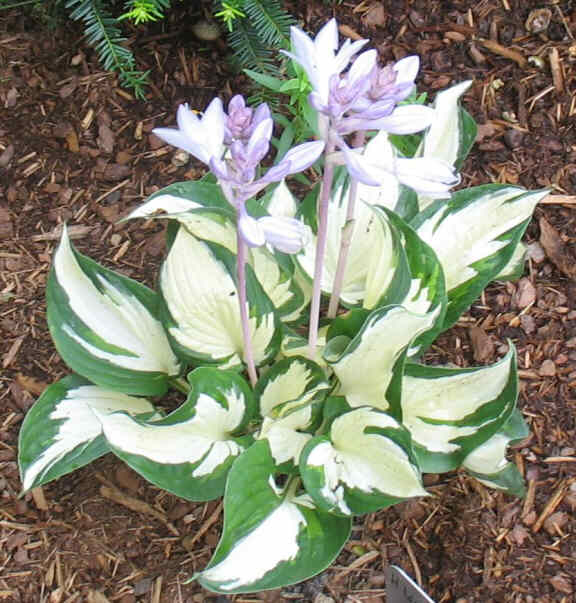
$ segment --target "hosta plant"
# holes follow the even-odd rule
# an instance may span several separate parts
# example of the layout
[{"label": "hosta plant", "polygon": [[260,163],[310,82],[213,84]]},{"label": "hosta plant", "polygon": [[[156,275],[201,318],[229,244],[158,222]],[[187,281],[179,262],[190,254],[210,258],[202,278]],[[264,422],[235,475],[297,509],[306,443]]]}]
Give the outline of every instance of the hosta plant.
[{"label": "hosta plant", "polygon": [[[365,41],[339,43],[336,22],[331,20],[313,39],[293,27],[291,58],[303,68],[310,83],[317,139],[292,148],[265,169],[260,163],[268,153],[274,125],[267,105],[249,109],[240,95],[225,105],[216,97],[200,117],[185,105],[178,108],[177,128],[158,128],[156,135],[207,164],[210,173],[200,181],[175,183],[153,195],[126,218],[167,220],[167,250],[154,291],[79,254],[63,230],[47,286],[48,325],[58,352],[74,373],[49,387],[29,411],[20,434],[19,460],[24,492],[46,483],[111,452],[156,486],[193,502],[224,497],[223,535],[208,567],[192,578],[216,593],[238,593],[275,588],[307,579],[331,565],[349,536],[352,518],[426,493],[421,474],[462,469],[486,485],[521,496],[523,478],[506,457],[507,445],[526,436],[527,428],[516,406],[518,390],[514,346],[495,365],[465,368],[426,365],[421,358],[438,334],[451,327],[491,281],[510,277],[523,266],[521,237],[535,206],[547,191],[528,192],[516,186],[493,184],[458,190],[458,171],[475,137],[475,122],[458,104],[470,82],[462,82],[439,94],[429,106],[413,93],[420,61],[414,55],[380,68],[375,51],[364,49]],[[285,179],[313,166],[318,183],[300,199],[295,198]],[[157,402],[169,389],[181,393],[181,405],[166,414]]]}]

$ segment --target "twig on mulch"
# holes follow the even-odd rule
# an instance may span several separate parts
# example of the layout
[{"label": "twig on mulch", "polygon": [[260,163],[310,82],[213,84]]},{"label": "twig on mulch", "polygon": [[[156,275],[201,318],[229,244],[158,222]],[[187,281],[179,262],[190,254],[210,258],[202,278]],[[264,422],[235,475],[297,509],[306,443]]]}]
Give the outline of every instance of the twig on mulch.
[{"label": "twig on mulch", "polygon": [[576,195],[549,195],[543,199],[538,203],[542,204],[547,204],[570,205],[576,205]]},{"label": "twig on mulch", "polygon": [[510,48],[508,48],[492,40],[484,39],[478,41],[488,50],[494,53],[516,62],[521,68],[525,68],[528,62],[525,56],[520,52]]},{"label": "twig on mulch", "polygon": [[545,521],[555,510],[562,501],[568,487],[573,480],[564,480],[552,495],[546,504],[540,515],[536,520],[532,527],[532,531],[535,533],[539,531],[543,525]]},{"label": "twig on mulch", "polygon": [[422,586],[422,574],[415,554],[411,546],[408,538],[408,534],[407,529],[404,533],[402,542],[410,559],[411,563],[413,567],[414,573],[415,578],[418,585]]},{"label": "twig on mulch", "polygon": [[551,71],[556,92],[560,95],[564,90],[564,79],[560,56],[557,47],[552,47],[549,54],[549,59]]},{"label": "twig on mulch", "polygon": [[151,507],[148,503],[125,494],[100,474],[96,473],[95,477],[103,484],[100,488],[100,494],[106,498],[124,506],[129,509],[136,512],[150,515],[162,522],[174,535],[179,536],[179,532],[167,519],[162,513]]},{"label": "twig on mulch", "polygon": [[188,538],[186,545],[189,550],[209,529],[212,525],[218,521],[222,512],[223,507],[223,503],[221,501],[216,507],[213,512],[194,535],[189,540]]}]

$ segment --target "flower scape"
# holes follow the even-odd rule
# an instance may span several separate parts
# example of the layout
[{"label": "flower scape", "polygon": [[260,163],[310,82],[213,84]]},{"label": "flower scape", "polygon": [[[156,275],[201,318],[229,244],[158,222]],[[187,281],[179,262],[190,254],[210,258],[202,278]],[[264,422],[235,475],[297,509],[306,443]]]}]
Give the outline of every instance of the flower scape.
[{"label": "flower scape", "polygon": [[[314,38],[292,27],[290,59],[304,71],[312,90],[309,96],[315,139],[296,145],[269,161],[276,123],[266,103],[252,109],[239,94],[225,104],[217,97],[199,115],[184,104],[177,109],[176,128],[156,128],[155,135],[203,162],[209,171],[201,180],[174,183],[151,196],[125,219],[167,219],[167,253],[159,272],[156,292],[77,253],[65,230],[56,250],[47,287],[48,324],[56,349],[74,373],[49,387],[28,412],[20,432],[19,463],[24,492],[47,483],[111,452],[154,485],[192,502],[224,498],[224,531],[208,567],[193,577],[207,589],[226,594],[263,591],[302,581],[328,568],[347,541],[354,516],[373,512],[413,497],[427,496],[421,474],[463,470],[486,485],[521,497],[524,487],[518,468],[506,459],[507,446],[527,436],[527,427],[516,405],[518,389],[514,346],[495,365],[467,368],[428,366],[420,359],[438,335],[454,325],[491,281],[515,278],[523,271],[524,250],[521,238],[536,205],[549,191],[530,192],[516,186],[491,184],[460,190],[458,171],[474,140],[477,126],[459,102],[472,82],[463,82],[437,94],[431,105],[414,90],[420,62],[415,55],[382,67],[367,40],[339,43],[337,22],[331,19]],[[311,168],[315,182],[303,198],[296,199],[286,180]],[[171,389],[182,393],[183,403],[167,415],[154,403]]]}]

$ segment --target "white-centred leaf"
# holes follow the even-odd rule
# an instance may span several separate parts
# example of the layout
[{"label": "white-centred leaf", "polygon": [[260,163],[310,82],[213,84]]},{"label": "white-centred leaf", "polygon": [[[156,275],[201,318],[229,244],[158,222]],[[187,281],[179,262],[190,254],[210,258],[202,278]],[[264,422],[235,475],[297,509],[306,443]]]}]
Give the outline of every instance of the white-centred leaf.
[{"label": "white-centred leaf", "polygon": [[[291,312],[282,316],[282,320],[286,323],[293,323],[303,321],[301,320],[307,317],[305,311],[309,304],[312,294],[312,285],[308,278],[303,274],[298,264],[293,262],[294,270],[292,276],[292,281],[298,291],[302,293],[302,298],[301,298],[298,306]],[[268,293],[272,300],[273,293]]]},{"label": "white-centred leaf", "polygon": [[108,390],[91,384],[79,377],[70,376],[52,385],[45,391],[26,415],[19,435],[19,462],[23,491],[27,491],[34,487],[44,484],[85,465],[110,450],[103,439],[101,424],[95,413],[102,417],[118,411],[123,411],[131,415],[143,415],[156,416],[154,407],[147,400]]},{"label": "white-centred leaf", "polygon": [[328,437],[317,437],[308,444],[302,456],[301,471],[307,491],[319,506],[327,511],[347,515],[371,512],[410,497],[427,495],[421,483],[420,472],[410,446],[410,437],[403,427],[389,415],[371,408],[357,408],[341,415],[333,421]]},{"label": "white-centred leaf", "polygon": [[215,243],[225,248],[232,253],[236,253],[236,230],[233,223],[226,214],[222,214],[217,212],[203,209],[197,209],[199,210],[169,215],[166,217],[174,219],[184,226],[189,233],[199,239]]},{"label": "white-centred leaf", "polygon": [[[423,241],[405,220],[394,212],[377,206],[373,211],[389,224],[391,231],[395,233],[396,245],[398,249],[395,279],[390,287],[391,294],[378,301],[377,305],[399,304],[412,313],[423,315],[432,312],[436,314],[434,327],[419,336],[409,351],[409,357],[422,351],[434,340],[442,326],[446,307],[446,299],[445,282],[442,267],[433,250]],[[378,298],[378,279],[374,280],[375,285],[369,278],[364,306],[368,308],[374,306],[370,302]]]},{"label": "white-centred leaf", "polygon": [[413,441],[425,451],[432,454],[429,459],[431,463],[435,460],[451,466],[458,466],[465,456],[496,433],[513,411],[517,395],[515,355],[513,349],[502,360],[491,366],[464,369],[453,369],[442,367],[426,367],[419,365],[407,365],[402,384],[402,422],[411,433]]},{"label": "white-centred leaf", "polygon": [[[208,583],[220,584],[220,588],[226,592],[233,592],[244,585],[254,583],[282,563],[293,561],[299,553],[298,538],[307,521],[297,505],[286,499],[251,532],[249,536],[238,542],[223,561],[203,572],[202,579]],[[263,551],[267,552],[266,556],[261,555]],[[254,559],[258,559],[259,563],[255,563]]]},{"label": "white-centred leaf", "polygon": [[307,303],[306,298],[298,279],[295,275],[293,266],[287,263],[286,259],[264,247],[251,248],[249,260],[259,282],[271,301],[281,319],[285,322],[292,322],[298,320],[301,316],[303,308]]},{"label": "white-centred leaf", "polygon": [[177,214],[190,211],[201,207],[208,208],[230,210],[230,206],[224,197],[219,185],[204,181],[190,180],[171,184],[151,195],[146,201],[132,210],[123,220],[142,218],[166,217],[166,214]]},{"label": "white-centred leaf", "polygon": [[[460,106],[460,98],[470,87],[473,81],[464,81],[438,93],[435,98],[434,104],[435,118],[425,134],[416,155],[428,159],[438,159],[453,167],[457,167],[468,151],[468,142],[466,138],[468,132],[464,131],[468,126],[462,116]],[[420,210],[424,209],[434,201],[435,197],[419,194],[418,203]],[[472,138],[473,142],[476,130],[474,125]],[[450,197],[449,193],[445,197]]]},{"label": "white-centred leaf", "polygon": [[[515,228],[521,226],[531,215],[537,203],[546,195],[547,191],[527,192],[518,187],[497,185],[486,185],[454,193],[451,202],[443,206],[438,205],[435,211],[424,214],[417,224],[418,235],[434,249],[443,267],[449,292],[464,283],[474,278],[478,273],[477,263],[487,260],[512,243],[505,235]],[[507,257],[501,268],[507,263]]]},{"label": "white-centred leaf", "polygon": [[524,243],[520,242],[516,246],[512,255],[508,262],[496,276],[494,280],[501,281],[511,281],[520,279],[524,272],[527,255],[527,248]]},{"label": "white-centred leaf", "polygon": [[420,149],[417,155],[427,158],[441,159],[454,167],[458,158],[461,142],[459,101],[463,94],[470,88],[472,81],[464,81],[438,93],[435,98],[434,104],[435,118],[426,132]]},{"label": "white-centred leaf", "polygon": [[[248,260],[254,271],[259,282],[282,319],[294,320],[294,315],[304,302],[304,296],[299,285],[293,277],[293,267],[289,260],[280,258],[264,246],[250,249]],[[218,209],[205,209],[200,209],[181,213],[169,214],[163,217],[177,221],[185,227],[187,231],[197,239],[216,244],[223,247],[231,253],[236,255],[237,245],[236,227],[230,216]]]},{"label": "white-centred leaf", "polygon": [[321,571],[331,563],[347,539],[350,528],[350,518],[337,517],[317,510],[309,497],[295,491],[290,484],[283,488],[275,484],[275,466],[267,442],[261,441],[254,444],[237,459],[230,472],[224,498],[224,531],[216,551],[208,567],[196,577],[209,590],[227,594],[253,592],[276,588],[301,581]]},{"label": "white-centred leaf", "polygon": [[[391,231],[385,220],[375,214],[371,206],[363,202],[357,203],[350,246],[342,285],[341,300],[346,305],[360,305],[366,296],[367,287],[370,287],[370,304],[374,297],[379,298],[385,294],[394,276],[394,270],[397,263],[397,256]],[[329,294],[332,290],[337,269],[343,233],[343,229],[347,224],[347,202],[345,189],[341,187],[335,192],[329,206],[326,250],[322,280],[322,292]],[[296,259],[303,272],[313,279],[316,253],[316,237],[313,237]],[[377,290],[377,295],[372,294]]]},{"label": "white-centred leaf", "polygon": [[137,420],[123,412],[101,417],[103,432],[111,450],[152,483],[188,500],[208,500],[216,497],[223,492],[226,474],[233,461],[252,439],[238,435],[254,413],[255,407],[251,391],[245,381],[235,373],[214,368],[198,368],[189,375],[191,392],[185,404],[163,419],[154,422]]},{"label": "white-centred leaf", "polygon": [[166,214],[177,214],[201,207],[200,203],[172,194],[165,193],[156,195],[134,209],[131,213],[126,216],[125,220],[139,218],[147,218],[154,217],[158,212],[162,212]]},{"label": "white-centred leaf", "polygon": [[472,451],[464,458],[462,465],[469,474],[486,486],[505,491],[515,496],[523,497],[525,493],[524,478],[514,463],[506,461],[506,452],[508,445],[520,442],[528,436],[530,431],[520,411],[515,409],[505,424],[491,437]]},{"label": "white-centred leaf", "polygon": [[[222,365],[226,367],[238,367],[243,360],[243,341],[239,306],[235,284],[225,264],[217,258],[207,243],[193,236],[184,228],[180,228],[161,270],[160,283],[162,294],[171,318],[169,332],[185,354],[193,358]],[[275,316],[272,309],[255,308],[252,303],[250,311],[250,324],[255,362],[259,364],[268,358],[274,351],[274,340],[276,332]]]},{"label": "white-centred leaf", "polygon": [[[200,182],[186,182],[170,185],[131,212],[125,219],[153,217],[177,221],[185,227],[189,233],[199,239],[220,245],[235,255],[237,247],[236,226],[232,218],[231,208],[224,203],[218,186]],[[298,320],[307,301],[302,290],[303,285],[294,275],[294,270],[290,260],[281,259],[265,247],[257,247],[250,250],[248,261],[253,268],[261,285],[277,310],[281,319],[287,322],[292,322]],[[276,188],[268,202],[268,211],[271,216],[292,218],[296,213],[296,202],[283,180]]]},{"label": "white-centred leaf", "polygon": [[281,217],[292,218],[296,217],[298,206],[294,197],[286,184],[285,180],[282,180],[275,188],[266,206],[269,215],[275,217]]},{"label": "white-centred leaf", "polygon": [[158,394],[164,392],[166,377],[178,374],[180,367],[161,322],[156,315],[157,297],[153,292],[138,283],[104,268],[75,252],[64,229],[60,243],[55,254],[47,291],[48,320],[52,336],[60,353],[69,366],[95,383],[130,393]]},{"label": "white-centred leaf", "polygon": [[339,394],[344,396],[351,407],[369,406],[384,410],[389,407],[389,402],[385,396],[394,374],[395,365],[416,337],[432,327],[440,308],[426,314],[415,314],[401,306],[388,306],[375,311],[369,316],[361,330],[337,358],[327,358],[339,382]]},{"label": "white-centred leaf", "polygon": [[481,474],[495,474],[502,470],[507,464],[506,451],[510,439],[505,434],[497,433],[466,456],[462,463],[465,468],[473,472]]},{"label": "white-centred leaf", "polygon": [[297,465],[302,448],[312,436],[307,431],[312,425],[314,418],[314,403],[322,400],[329,385],[321,368],[308,359],[296,356],[282,360],[274,365],[261,379],[256,387],[256,394],[259,398],[260,412],[263,422],[257,438],[268,440],[275,463],[280,465],[289,461]]},{"label": "white-centred leaf", "polygon": [[[299,356],[304,356],[308,354],[309,347],[307,338],[304,337],[296,332],[286,329],[283,336],[281,344],[281,353],[284,358]],[[325,326],[319,329],[315,355],[312,359],[316,364],[324,369],[328,366],[323,355],[326,342],[326,334],[329,327]]]}]

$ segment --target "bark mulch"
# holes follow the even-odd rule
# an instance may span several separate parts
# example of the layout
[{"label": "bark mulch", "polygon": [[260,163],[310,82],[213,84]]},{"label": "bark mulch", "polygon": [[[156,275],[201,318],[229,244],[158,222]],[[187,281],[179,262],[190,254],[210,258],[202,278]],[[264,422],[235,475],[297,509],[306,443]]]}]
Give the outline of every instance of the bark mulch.
[{"label": "bark mulch", "polygon": [[117,220],[149,194],[172,182],[199,176],[201,168],[151,135],[152,127],[173,124],[176,106],[183,101],[202,109],[212,96],[250,91],[248,82],[227,66],[225,41],[201,42],[194,38],[189,25],[202,16],[197,2],[173,12],[168,20],[152,28],[130,32],[130,41],[142,68],[152,70],[147,102],[138,101],[99,66],[92,50],[83,45],[82,32],[65,22],[52,30],[17,9],[0,12],[0,359],[2,366],[0,401],[0,601],[29,603],[243,601],[384,602],[384,570],[389,563],[400,565],[438,602],[574,602],[576,577],[576,48],[576,8],[571,1],[493,0],[459,1],[419,0],[328,3],[296,0],[287,4],[306,29],[317,30],[330,14],[337,14],[346,36],[370,37],[386,62],[416,52],[423,58],[420,86],[430,93],[465,79],[475,80],[464,104],[480,123],[477,144],[462,173],[466,184],[505,182],[532,188],[550,187],[551,195],[538,208],[526,237],[530,255],[524,278],[512,284],[493,284],[453,329],[441,337],[429,353],[429,361],[465,365],[491,363],[504,354],[509,338],[519,350],[522,408],[533,434],[511,453],[527,480],[528,495],[521,501],[488,489],[457,472],[425,478],[433,496],[358,519],[351,539],[334,565],[319,577],[298,586],[252,596],[216,597],[185,581],[208,560],[219,538],[221,503],[189,503],[146,484],[139,476],[109,456],[20,499],[16,459],[18,430],[25,413],[46,385],[67,373],[50,340],[45,320],[44,289],[53,249],[65,221],[78,248],[100,262],[153,285],[163,246],[163,227],[150,223],[117,224]]}]

